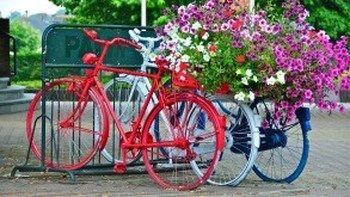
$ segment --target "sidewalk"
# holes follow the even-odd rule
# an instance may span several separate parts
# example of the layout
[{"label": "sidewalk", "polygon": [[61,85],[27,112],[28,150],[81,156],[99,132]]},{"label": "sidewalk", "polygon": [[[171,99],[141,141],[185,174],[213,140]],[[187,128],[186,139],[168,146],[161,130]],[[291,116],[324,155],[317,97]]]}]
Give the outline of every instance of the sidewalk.
[{"label": "sidewalk", "polygon": [[0,196],[4,195],[21,196],[25,195],[46,196],[116,196],[211,196],[299,196],[348,196],[350,192],[350,105],[346,104],[347,112],[342,114],[334,112],[331,116],[327,113],[312,109],[312,125],[313,129],[310,134],[310,150],[308,163],[305,170],[298,180],[290,184],[279,184],[262,182],[254,173],[250,173],[246,180],[238,187],[222,187],[206,185],[201,187],[194,191],[188,192],[183,192],[165,191],[159,188],[145,175],[78,176],[77,184],[70,184],[67,178],[58,173],[31,176],[28,178],[17,178],[11,179],[7,177],[14,165],[16,165],[24,163],[27,146],[27,142],[24,129],[25,123],[25,113],[20,113],[4,115],[0,115]]}]

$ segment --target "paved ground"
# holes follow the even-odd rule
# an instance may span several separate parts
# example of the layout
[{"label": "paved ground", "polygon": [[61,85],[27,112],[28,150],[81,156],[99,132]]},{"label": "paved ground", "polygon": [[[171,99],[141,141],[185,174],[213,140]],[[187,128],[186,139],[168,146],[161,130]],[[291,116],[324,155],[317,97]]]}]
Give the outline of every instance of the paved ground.
[{"label": "paved ground", "polygon": [[76,184],[70,184],[69,180],[63,174],[55,173],[18,173],[19,177],[13,178],[9,178],[9,174],[14,165],[23,164],[25,157],[25,152],[28,145],[24,135],[25,113],[20,113],[5,115],[0,115],[0,196],[83,196],[154,196],[243,196],[350,196],[350,106],[345,114],[334,113],[330,116],[326,113],[321,113],[314,109],[312,120],[313,130],[310,134],[310,150],[309,161],[303,173],[299,179],[291,184],[281,184],[261,182],[252,172],[242,184],[237,187],[222,187],[206,185],[194,191],[186,192],[165,191],[160,189],[145,175],[132,175],[78,176]]}]

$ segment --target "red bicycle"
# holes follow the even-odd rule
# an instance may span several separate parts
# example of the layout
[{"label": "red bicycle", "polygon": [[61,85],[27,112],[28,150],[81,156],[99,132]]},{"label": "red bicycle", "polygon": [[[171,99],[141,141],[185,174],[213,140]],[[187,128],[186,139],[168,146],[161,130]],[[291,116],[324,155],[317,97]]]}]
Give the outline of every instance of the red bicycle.
[{"label": "red bicycle", "polygon": [[[94,65],[85,71],[85,76],[72,76],[58,79],[46,84],[42,91],[38,92],[32,102],[28,111],[26,121],[26,133],[32,151],[37,159],[44,161],[45,167],[50,169],[69,170],[77,170],[90,162],[94,163],[96,159],[95,154],[104,148],[108,139],[110,123],[109,116],[113,121],[112,126],[117,128],[122,140],[120,145],[122,160],[115,165],[114,171],[118,173],[126,172],[127,155],[138,151],[142,151],[142,160],[151,178],[162,187],[178,190],[186,190],[195,188],[204,183],[213,172],[224,147],[224,131],[225,121],[223,117],[219,116],[214,106],[204,98],[188,91],[172,91],[163,87],[161,81],[163,75],[169,71],[164,62],[157,62],[158,68],[155,74],[112,67],[107,67],[103,62],[111,46],[124,46],[131,47],[137,50],[143,50],[142,46],[134,42],[118,37],[111,40],[99,39],[97,33],[93,30],[84,30],[87,37],[102,47],[102,51],[100,55],[88,53],[83,56],[82,60],[85,64]],[[125,131],[118,117],[103,88],[103,84],[99,80],[98,76],[101,71],[147,77],[152,81],[152,86],[147,96],[144,100],[139,114],[132,123],[130,131]],[[153,95],[157,95],[159,101],[150,112],[146,113],[147,107]],[[155,137],[152,129],[155,125],[160,128]],[[41,113],[37,110],[40,106],[44,108]],[[199,124],[206,124],[200,126],[201,130],[197,129]]]}]

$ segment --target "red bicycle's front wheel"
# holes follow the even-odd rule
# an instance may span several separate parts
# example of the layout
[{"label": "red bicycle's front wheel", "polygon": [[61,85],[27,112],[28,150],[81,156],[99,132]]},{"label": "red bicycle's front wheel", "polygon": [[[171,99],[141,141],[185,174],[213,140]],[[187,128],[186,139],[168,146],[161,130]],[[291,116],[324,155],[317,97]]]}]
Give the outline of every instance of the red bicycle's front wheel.
[{"label": "red bicycle's front wheel", "polygon": [[142,144],[151,143],[158,144],[160,147],[150,147],[142,149],[144,163],[149,174],[152,179],[163,188],[178,190],[188,190],[193,189],[205,183],[213,172],[219,159],[224,141],[222,124],[215,108],[207,101],[201,97],[191,93],[181,93],[169,98],[164,105],[160,104],[156,105],[149,115],[145,122],[145,126],[143,130]]},{"label": "red bicycle's front wheel", "polygon": [[94,89],[89,90],[87,96],[82,103],[78,101],[81,99],[80,85],[72,79],[61,79],[52,82],[45,86],[43,90],[37,93],[29,107],[26,119],[26,135],[32,152],[39,161],[43,159],[45,167],[63,170],[75,170],[80,168],[88,163],[96,153],[104,144],[108,134],[108,121],[104,106]]}]

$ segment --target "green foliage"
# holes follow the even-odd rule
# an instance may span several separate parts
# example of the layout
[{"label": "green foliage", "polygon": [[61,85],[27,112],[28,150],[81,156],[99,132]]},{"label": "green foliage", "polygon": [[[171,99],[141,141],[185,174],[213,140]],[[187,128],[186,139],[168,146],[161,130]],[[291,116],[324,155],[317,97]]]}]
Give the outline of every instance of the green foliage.
[{"label": "green foliage", "polygon": [[15,82],[17,81],[39,80],[41,73],[41,64],[40,41],[40,35],[38,31],[34,29],[29,25],[25,22],[19,20],[11,21],[10,28],[10,33],[16,38],[17,44],[17,75],[11,79]]},{"label": "green foliage", "polygon": [[[342,35],[350,36],[350,24],[348,21],[350,18],[350,4],[348,0],[304,0],[303,2],[305,6],[310,13],[310,17],[308,18],[308,22],[318,30],[325,30],[330,37],[334,40],[338,39]],[[269,0],[263,1],[259,0],[261,1],[256,1],[256,9],[263,9],[268,11],[268,16],[270,19],[277,20],[282,15],[283,9],[281,8],[282,0]]]},{"label": "green foliage", "polygon": [[[141,0],[49,0],[57,5],[65,7],[68,13],[72,15],[72,18],[68,21],[72,23],[89,24],[98,24],[139,25],[141,20]],[[162,9],[172,7],[170,6],[174,4],[179,5],[186,5],[194,1],[194,0],[153,0],[151,1],[147,0],[147,23],[150,25],[155,23],[153,22],[160,18],[163,20],[167,17],[163,15]],[[204,0],[195,0],[198,4],[204,2]]]},{"label": "green foliage", "polygon": [[327,0],[305,0],[305,5],[310,12],[310,16],[309,21],[316,29],[322,29],[326,31],[329,36],[333,39],[339,38],[340,36],[345,35],[350,36],[350,25],[349,21],[350,17],[350,4],[348,0],[331,0],[333,1]]},{"label": "green foliage", "polygon": [[16,37],[17,41],[17,49],[18,53],[22,53],[21,54],[29,52],[37,52],[40,48],[40,35],[39,31],[36,30],[30,26],[30,25],[23,21],[17,20],[13,20],[15,21],[11,21],[10,28],[10,33]]},{"label": "green foliage", "polygon": [[281,2],[283,1],[275,0],[267,0],[263,1],[256,1],[255,4],[255,10],[264,10],[267,12],[267,16],[270,20],[274,21],[278,21],[280,19],[283,12],[282,4]]},{"label": "green foliage", "polygon": [[35,80],[39,80],[41,75],[41,54],[37,52],[31,52],[25,51],[27,52],[22,52],[18,53],[17,58],[17,65],[18,63],[17,74],[11,79],[14,81],[20,81]]}]

